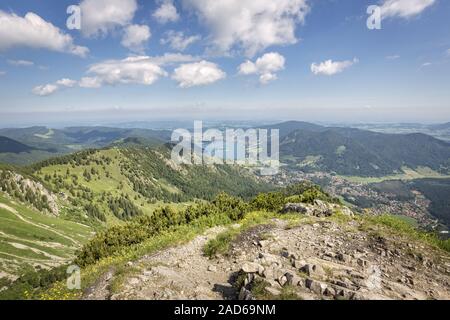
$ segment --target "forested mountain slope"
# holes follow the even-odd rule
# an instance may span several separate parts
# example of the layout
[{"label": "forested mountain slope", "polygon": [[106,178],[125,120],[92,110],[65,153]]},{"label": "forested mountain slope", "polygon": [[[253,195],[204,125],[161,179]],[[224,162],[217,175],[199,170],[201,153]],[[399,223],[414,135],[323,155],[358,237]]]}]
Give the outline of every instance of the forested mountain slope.
[{"label": "forested mountain slope", "polygon": [[347,128],[327,128],[319,131],[303,130],[297,130],[289,134],[282,139],[280,149],[281,157],[289,164],[309,170],[320,170],[350,176],[383,176],[401,172],[403,166],[413,169],[420,167],[427,167],[443,174],[448,174],[450,166],[450,144],[423,134],[386,134]]},{"label": "forested mountain slope", "polygon": [[37,164],[32,167],[36,175],[74,206],[84,208],[89,216],[103,222],[119,220],[126,220],[138,215],[151,213],[157,206],[163,202],[179,203],[193,201],[197,199],[210,199],[221,192],[247,197],[271,188],[267,185],[259,182],[245,169],[237,166],[220,165],[208,166],[200,166],[178,165],[170,160],[170,150],[164,147],[156,148],[130,146],[119,148],[115,147],[101,150],[87,150],[75,154],[48,160]]}]

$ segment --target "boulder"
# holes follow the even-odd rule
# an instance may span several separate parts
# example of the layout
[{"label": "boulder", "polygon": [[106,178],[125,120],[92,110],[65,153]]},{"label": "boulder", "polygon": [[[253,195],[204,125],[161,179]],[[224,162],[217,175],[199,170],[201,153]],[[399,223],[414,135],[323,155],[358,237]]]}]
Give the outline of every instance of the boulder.
[{"label": "boulder", "polygon": [[304,272],[309,276],[322,276],[326,273],[320,265],[307,264],[300,269],[300,271]]},{"label": "boulder", "polygon": [[287,277],[283,275],[284,276],[281,276],[278,280],[279,284],[282,286],[286,285],[288,282],[288,281]]},{"label": "boulder", "polygon": [[264,274],[265,268],[263,266],[259,265],[258,270],[258,275],[263,276]]},{"label": "boulder", "polygon": [[334,288],[328,287],[327,287],[324,292],[324,295],[328,296],[333,297],[336,295],[336,290],[332,289]]},{"label": "boulder", "polygon": [[288,272],[288,273],[285,274],[285,276],[287,279],[287,283],[288,285],[297,286],[302,286],[303,284],[302,278],[294,274]]},{"label": "boulder", "polygon": [[342,253],[337,253],[336,255],[336,259],[342,262],[349,262],[351,260],[350,256],[347,255]]},{"label": "boulder", "polygon": [[323,201],[319,200],[315,200],[314,202],[314,206],[315,206],[313,215],[319,217],[327,217],[332,215],[333,213],[333,209],[331,205]]},{"label": "boulder", "polygon": [[309,216],[326,217],[333,215],[333,206],[326,202],[319,200],[315,200],[314,205],[310,205],[302,203],[289,203],[284,206],[282,213],[297,213],[304,214]]},{"label": "boulder", "polygon": [[275,277],[275,274],[274,269],[270,268],[266,268],[263,273],[263,277],[265,277],[267,279],[272,279],[272,281]]},{"label": "boulder", "polygon": [[327,285],[318,281],[310,279],[306,279],[305,282],[305,286],[313,292],[320,295],[324,294],[325,290],[327,289]]},{"label": "boulder", "polygon": [[246,262],[248,263],[244,263],[241,269],[243,272],[248,273],[258,273],[259,270],[261,270],[262,266],[256,263],[250,262]]},{"label": "boulder", "polygon": [[347,216],[351,217],[355,217],[354,216],[353,210],[352,212],[348,207],[342,206],[339,209],[340,213]]},{"label": "boulder", "polygon": [[310,210],[310,208],[306,205],[302,203],[287,203],[284,207],[282,211],[282,213],[296,213],[307,214]]},{"label": "boulder", "polygon": [[267,253],[260,253],[259,257],[261,261],[260,262],[261,264],[265,266],[269,266],[275,264],[279,265],[281,260],[280,258],[274,255]]}]

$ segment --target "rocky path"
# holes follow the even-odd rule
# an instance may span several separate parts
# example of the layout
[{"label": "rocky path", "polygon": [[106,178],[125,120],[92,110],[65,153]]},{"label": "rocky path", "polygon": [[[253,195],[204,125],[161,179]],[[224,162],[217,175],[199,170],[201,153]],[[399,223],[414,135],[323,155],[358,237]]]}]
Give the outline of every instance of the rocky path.
[{"label": "rocky path", "polygon": [[237,292],[229,282],[230,267],[228,263],[221,263],[225,261],[212,261],[203,255],[202,249],[207,242],[226,229],[218,227],[209,230],[203,235],[197,237],[189,243],[165,250],[150,256],[145,256],[139,260],[128,264],[128,268],[139,270],[134,275],[127,278],[120,293],[114,294],[108,290],[108,285],[114,277],[114,269],[103,276],[85,295],[85,299],[138,299],[175,299],[232,299],[237,297]]},{"label": "rocky path", "polygon": [[[202,254],[202,249],[205,244],[225,229],[214,228],[189,243],[160,252],[129,264],[128,268],[136,270],[124,282],[119,293],[111,293],[107,285],[114,277],[113,271],[106,275],[85,294],[87,299],[225,299],[284,298],[288,288],[291,297],[305,299],[450,299],[450,256],[446,253],[431,248],[421,243],[415,243],[396,236],[383,237],[372,230],[362,230],[360,222],[352,221],[345,224],[319,218],[314,221],[293,226],[284,221],[274,220],[272,224],[255,227],[239,235],[232,244],[230,254],[210,260]],[[255,293],[253,289],[259,284],[264,283],[263,290]],[[238,278],[242,280],[238,286],[233,286]]]}]

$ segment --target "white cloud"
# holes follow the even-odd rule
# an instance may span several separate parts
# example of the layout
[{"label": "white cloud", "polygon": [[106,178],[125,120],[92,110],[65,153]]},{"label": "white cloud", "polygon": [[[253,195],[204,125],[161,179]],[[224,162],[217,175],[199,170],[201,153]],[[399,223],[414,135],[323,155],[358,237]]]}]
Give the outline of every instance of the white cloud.
[{"label": "white cloud", "polygon": [[166,55],[153,57],[147,56],[138,56],[130,57],[120,60],[108,60],[93,65],[88,69],[87,73],[93,76],[83,78],[79,83],[81,87],[88,88],[98,88],[105,84],[109,85],[124,84],[135,84],[150,85],[157,81],[159,78],[168,76],[168,74],[162,67],[166,65],[195,61],[199,59],[190,55],[174,54],[164,54]]},{"label": "white cloud", "polygon": [[174,4],[172,0],[164,0],[159,2],[161,2],[161,3],[160,7],[153,13],[153,17],[160,23],[164,24],[165,23],[178,21],[180,17]]},{"label": "white cloud", "polygon": [[197,57],[190,55],[183,54],[177,53],[167,53],[161,56],[149,57],[146,57],[151,61],[161,66],[182,63],[199,61],[200,59]]},{"label": "white cloud", "polygon": [[149,57],[145,56],[138,56],[134,57],[130,57],[122,60],[112,60],[106,61],[92,65],[88,70],[88,74],[93,74],[102,83],[111,85],[122,84],[129,84],[133,83],[136,84],[151,85],[161,77],[167,76],[167,73],[156,63]]},{"label": "white cloud", "polygon": [[277,80],[278,78],[276,74],[269,73],[265,73],[260,76],[260,83],[262,84],[266,84],[273,81]]},{"label": "white cloud", "polygon": [[17,47],[24,47],[40,49],[47,49],[53,51],[70,53],[82,57],[86,56],[90,49],[84,47],[75,45],[72,37],[61,30],[49,22],[45,21],[39,16],[31,12],[22,17],[15,14],[6,13],[0,10],[0,51],[6,50]]},{"label": "white cloud", "polygon": [[40,86],[33,89],[33,93],[38,95],[45,96],[52,94],[62,88],[71,88],[77,86],[84,88],[99,88],[104,85],[135,84],[150,85],[162,77],[168,76],[168,73],[162,67],[170,65],[198,61],[199,58],[189,55],[185,55],[177,53],[167,53],[161,56],[136,56],[130,57],[120,60],[108,60],[91,65],[87,71],[88,76],[83,77],[78,81],[66,78],[60,79],[54,83]]},{"label": "white cloud", "polygon": [[47,96],[52,94],[56,92],[59,88],[57,85],[53,84],[48,84],[46,85],[38,86],[33,89],[32,92],[36,95],[43,96]]},{"label": "white cloud", "polygon": [[165,45],[167,44],[173,49],[179,51],[183,51],[187,49],[190,45],[200,40],[201,40],[201,36],[197,35],[189,36],[185,36],[183,32],[178,32],[171,30],[166,33],[166,37],[160,40],[161,44]]},{"label": "white cloud", "polygon": [[82,88],[99,88],[102,86],[102,82],[100,78],[94,77],[83,77],[79,82],[79,86]]},{"label": "white cloud", "polygon": [[422,64],[421,67],[428,67],[432,65],[432,63],[430,62],[426,62]]},{"label": "white cloud", "polygon": [[432,5],[437,1],[433,0],[384,0],[381,7],[381,13],[383,18],[390,17],[394,17],[409,18],[415,16],[419,14]]},{"label": "white cloud", "polygon": [[238,69],[239,73],[239,74],[244,75],[256,74],[258,71],[256,64],[249,60],[247,60],[247,61],[241,64]]},{"label": "white cloud", "polygon": [[82,79],[83,87],[89,87],[94,88],[102,86],[104,84],[112,85],[121,84],[137,84],[150,85],[157,81],[159,78],[168,76],[167,72],[162,67],[162,66],[194,61],[199,59],[190,55],[174,54],[164,54],[166,55],[153,57],[147,56],[139,56],[129,57],[122,60],[108,60],[93,65],[88,69],[87,73],[94,76]]},{"label": "white cloud", "polygon": [[81,31],[85,36],[89,37],[102,36],[119,27],[123,27],[131,23],[138,8],[137,1],[135,0],[82,0],[80,6],[82,14]]},{"label": "white cloud", "polygon": [[125,28],[123,37],[121,43],[123,46],[135,52],[140,53],[144,52],[144,44],[150,39],[151,35],[150,28],[146,25],[131,25]]},{"label": "white cloud", "polygon": [[57,85],[67,87],[74,87],[77,83],[77,81],[66,78],[64,78],[62,79],[57,81],[56,84]]},{"label": "white cloud", "polygon": [[386,59],[389,60],[396,60],[400,58],[402,56],[398,55],[389,55],[391,56],[387,56]]},{"label": "white cloud", "polygon": [[336,61],[328,60],[324,62],[318,64],[316,63],[312,63],[311,67],[311,71],[316,75],[324,75],[331,76],[342,72],[346,69],[359,62],[360,61],[356,58],[352,60],[342,61]]},{"label": "white cloud", "polygon": [[178,82],[180,88],[188,88],[196,86],[208,85],[225,78],[227,74],[219,68],[217,64],[203,60],[199,62],[187,64],[184,64],[175,69],[172,78]]},{"label": "white cloud", "polygon": [[29,67],[34,65],[34,62],[25,60],[7,60],[8,64],[15,66],[24,67]]},{"label": "white cloud", "polygon": [[285,59],[281,54],[274,52],[264,54],[264,55],[256,60],[256,63],[249,60],[240,65],[238,69],[239,74],[244,75],[256,74],[260,75],[260,83],[265,84],[278,79],[276,72],[284,69],[285,65]]},{"label": "white cloud", "polygon": [[6,75],[6,72],[4,71],[0,71],[0,76],[2,76]]},{"label": "white cloud", "polygon": [[77,83],[77,81],[66,78],[64,78],[59,80],[54,83],[43,85],[38,86],[34,88],[33,88],[32,92],[36,95],[43,96],[48,96],[56,92],[63,87],[71,88],[75,86]]},{"label": "white cloud", "polygon": [[448,56],[450,56],[450,49],[446,50],[447,57]]},{"label": "white cloud", "polygon": [[186,7],[194,11],[201,22],[208,26],[211,30],[212,44],[212,50],[218,53],[228,53],[236,47],[243,50],[247,57],[251,57],[266,48],[276,45],[287,45],[296,43],[298,41],[295,35],[296,24],[304,22],[305,17],[309,11],[308,0],[279,0],[275,1],[271,0],[235,0],[221,1],[199,0],[182,0]]}]

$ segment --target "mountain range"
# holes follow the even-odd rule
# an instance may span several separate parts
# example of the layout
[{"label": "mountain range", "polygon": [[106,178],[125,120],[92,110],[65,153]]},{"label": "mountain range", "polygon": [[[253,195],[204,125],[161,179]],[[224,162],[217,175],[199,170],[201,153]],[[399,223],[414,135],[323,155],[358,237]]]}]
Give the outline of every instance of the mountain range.
[{"label": "mountain range", "polygon": [[[405,166],[414,170],[423,166],[442,174],[448,174],[450,162],[450,143],[419,133],[397,134],[377,132],[352,128],[328,127],[306,122],[290,121],[263,127],[263,129],[280,129],[280,150],[281,160],[291,168],[298,170],[333,172],[340,175],[370,177],[377,177],[401,173]],[[88,148],[102,148],[113,145],[129,145],[156,146],[165,144],[170,141],[171,132],[167,130],[97,127],[74,127],[62,129],[49,129],[44,126],[20,129],[0,129],[0,136],[4,137],[0,142],[0,162],[16,164],[30,164],[53,157]],[[17,155],[21,153],[28,153],[22,157]]]},{"label": "mountain range", "polygon": [[[2,129],[0,133],[9,137],[0,138],[0,156],[16,156],[18,160],[30,155],[28,166],[0,165],[0,287],[9,289],[0,292],[0,298],[26,298],[24,291],[33,292],[34,297],[44,291],[52,297],[53,284],[66,276],[64,265],[74,262],[88,268],[82,271],[97,282],[111,268],[120,272],[143,253],[148,254],[169,246],[192,240],[210,228],[219,226],[228,233],[198,247],[195,252],[222,250],[225,254],[232,243],[241,243],[241,238],[259,248],[266,238],[268,226],[287,218],[275,235],[283,237],[301,222],[306,222],[305,229],[315,229],[301,216],[284,215],[282,208],[295,202],[299,211],[320,215],[312,218],[322,223],[325,216],[335,223],[342,220],[345,226],[353,214],[351,210],[341,205],[340,200],[324,193],[320,188],[309,183],[283,189],[237,165],[203,165],[199,166],[179,165],[170,159],[170,132],[161,130],[80,127],[63,129],[33,128],[22,129]],[[423,166],[445,173],[449,149],[448,143],[422,134],[393,135],[355,129],[328,127],[302,122],[287,122],[266,127],[280,129],[282,161],[288,164],[288,170],[306,170],[329,171],[345,175],[383,175],[401,170],[402,166],[414,167]],[[431,199],[431,208],[441,220],[447,221],[448,204],[443,200],[448,192],[448,182],[418,181],[414,187]],[[447,248],[448,244],[437,239],[424,237],[431,249]],[[205,270],[214,270],[214,265],[205,265],[211,261],[202,254],[196,258],[202,261],[201,279]],[[245,219],[250,219],[249,236],[232,227],[237,223],[247,227]],[[378,222],[367,216],[364,223],[375,229],[384,217]],[[389,218],[386,223],[397,228],[400,222]],[[258,235],[253,242],[251,226],[257,226]],[[414,236],[416,231],[401,223],[401,227]],[[336,236],[341,237],[349,232],[343,228]],[[253,252],[254,248],[245,246],[242,252]],[[318,231],[313,237],[319,239],[324,233]],[[285,238],[294,244],[299,242],[294,238]],[[99,274],[89,274],[97,269]],[[333,282],[326,282],[331,289]]]}]

